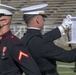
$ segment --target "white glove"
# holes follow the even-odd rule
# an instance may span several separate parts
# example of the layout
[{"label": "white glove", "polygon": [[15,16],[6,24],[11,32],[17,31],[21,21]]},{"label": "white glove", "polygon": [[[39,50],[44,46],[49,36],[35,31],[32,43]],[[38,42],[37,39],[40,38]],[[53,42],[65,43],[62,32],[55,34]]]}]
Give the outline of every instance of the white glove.
[{"label": "white glove", "polygon": [[72,16],[71,15],[67,15],[65,19],[63,21],[61,25],[65,30],[70,29],[71,29],[72,22],[71,19]]}]

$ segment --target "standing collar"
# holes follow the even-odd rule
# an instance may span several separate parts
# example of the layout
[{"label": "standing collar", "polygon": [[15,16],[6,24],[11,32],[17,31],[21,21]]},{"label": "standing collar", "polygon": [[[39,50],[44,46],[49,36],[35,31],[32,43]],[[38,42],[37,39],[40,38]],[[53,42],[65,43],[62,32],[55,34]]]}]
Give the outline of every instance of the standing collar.
[{"label": "standing collar", "polygon": [[12,34],[10,30],[5,33],[1,35],[0,36],[0,41],[1,41],[6,38],[10,36]]},{"label": "standing collar", "polygon": [[33,29],[40,30],[40,28],[32,27],[28,27],[28,29]]},{"label": "standing collar", "polygon": [[25,34],[27,33],[28,34],[40,36],[42,36],[41,30],[35,29],[28,29],[26,33]]}]

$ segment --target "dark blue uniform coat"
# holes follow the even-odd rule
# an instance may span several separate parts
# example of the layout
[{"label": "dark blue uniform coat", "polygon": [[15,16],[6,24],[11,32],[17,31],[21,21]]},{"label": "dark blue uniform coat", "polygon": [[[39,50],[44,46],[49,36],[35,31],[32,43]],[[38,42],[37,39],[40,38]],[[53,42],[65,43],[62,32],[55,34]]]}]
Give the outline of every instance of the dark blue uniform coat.
[{"label": "dark blue uniform coat", "polygon": [[58,75],[58,74],[56,71],[56,61],[70,62],[75,61],[76,61],[76,49],[74,50],[68,51],[61,48],[55,45],[53,41],[62,36],[61,35],[61,34],[58,28],[57,28],[53,29],[54,30],[47,32],[49,33],[45,33],[43,36],[40,30],[32,29],[28,29],[24,36],[22,37],[22,41],[23,41],[26,46],[27,44],[27,47],[29,51],[37,63],[40,69],[40,71],[44,73],[44,72],[49,71],[52,73],[56,72],[54,75]]},{"label": "dark blue uniform coat", "polygon": [[27,73],[25,74],[28,75],[41,75],[39,70],[35,62],[31,56],[26,48],[19,39],[15,36],[9,31],[3,35],[0,36],[0,75],[22,75],[23,72]]}]

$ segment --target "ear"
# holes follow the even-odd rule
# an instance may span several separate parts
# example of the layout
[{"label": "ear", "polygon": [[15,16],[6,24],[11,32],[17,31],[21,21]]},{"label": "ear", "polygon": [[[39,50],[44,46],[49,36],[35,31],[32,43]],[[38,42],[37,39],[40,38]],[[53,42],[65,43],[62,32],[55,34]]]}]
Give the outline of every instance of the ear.
[{"label": "ear", "polygon": [[36,23],[39,24],[39,22],[40,21],[36,20]]},{"label": "ear", "polygon": [[37,16],[36,19],[36,23],[39,24],[39,16]]},{"label": "ear", "polygon": [[5,25],[9,23],[7,22],[9,22],[7,18],[5,18],[5,20],[3,22]]}]

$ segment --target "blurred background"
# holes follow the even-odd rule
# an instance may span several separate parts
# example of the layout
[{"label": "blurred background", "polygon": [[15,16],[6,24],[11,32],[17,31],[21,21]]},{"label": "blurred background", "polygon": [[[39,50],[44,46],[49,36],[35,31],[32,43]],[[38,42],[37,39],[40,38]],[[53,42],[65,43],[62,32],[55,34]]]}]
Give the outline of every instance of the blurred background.
[{"label": "blurred background", "polygon": [[[4,4],[12,6],[18,9],[17,10],[15,13],[14,13],[12,21],[11,28],[12,32],[20,38],[24,35],[23,34],[26,30],[26,26],[22,18],[22,14],[23,14],[20,10],[19,12],[20,8],[21,8],[29,6],[38,4],[47,3],[48,5],[46,8],[46,13],[48,17],[49,18],[46,18],[44,29],[42,32],[44,33],[50,30],[51,30],[56,27],[60,25],[61,25],[61,24],[63,20],[66,16],[68,14],[73,15],[71,16],[76,16],[76,0],[0,0],[1,3]],[[68,37],[64,36],[62,37],[57,40],[56,41],[57,44],[60,45],[66,45],[65,41],[66,42],[67,42],[67,38]]]},{"label": "blurred background", "polygon": [[[46,20],[44,26],[44,28],[42,32],[43,34],[46,33],[46,32],[51,30],[60,25],[61,25],[61,24],[63,20],[66,16],[68,14],[73,15],[71,16],[76,16],[76,0],[0,0],[0,3],[12,6],[16,8],[17,8],[17,9],[13,16],[11,24],[11,29],[12,33],[19,37],[20,39],[26,31],[27,28],[26,25],[23,20],[22,15],[23,13],[20,11],[19,11],[21,8],[29,6],[38,4],[47,3],[48,5],[46,8],[46,13],[48,17],[49,18],[44,19]],[[61,75],[76,75],[75,71],[74,73],[75,68],[73,67],[75,67],[75,63],[67,63],[57,62],[57,65],[58,71],[60,74]],[[64,36],[63,36],[60,38],[54,41],[57,45],[69,50],[71,49],[69,48],[67,43],[68,41],[68,39],[66,35]],[[75,47],[74,45],[73,49]]]}]

